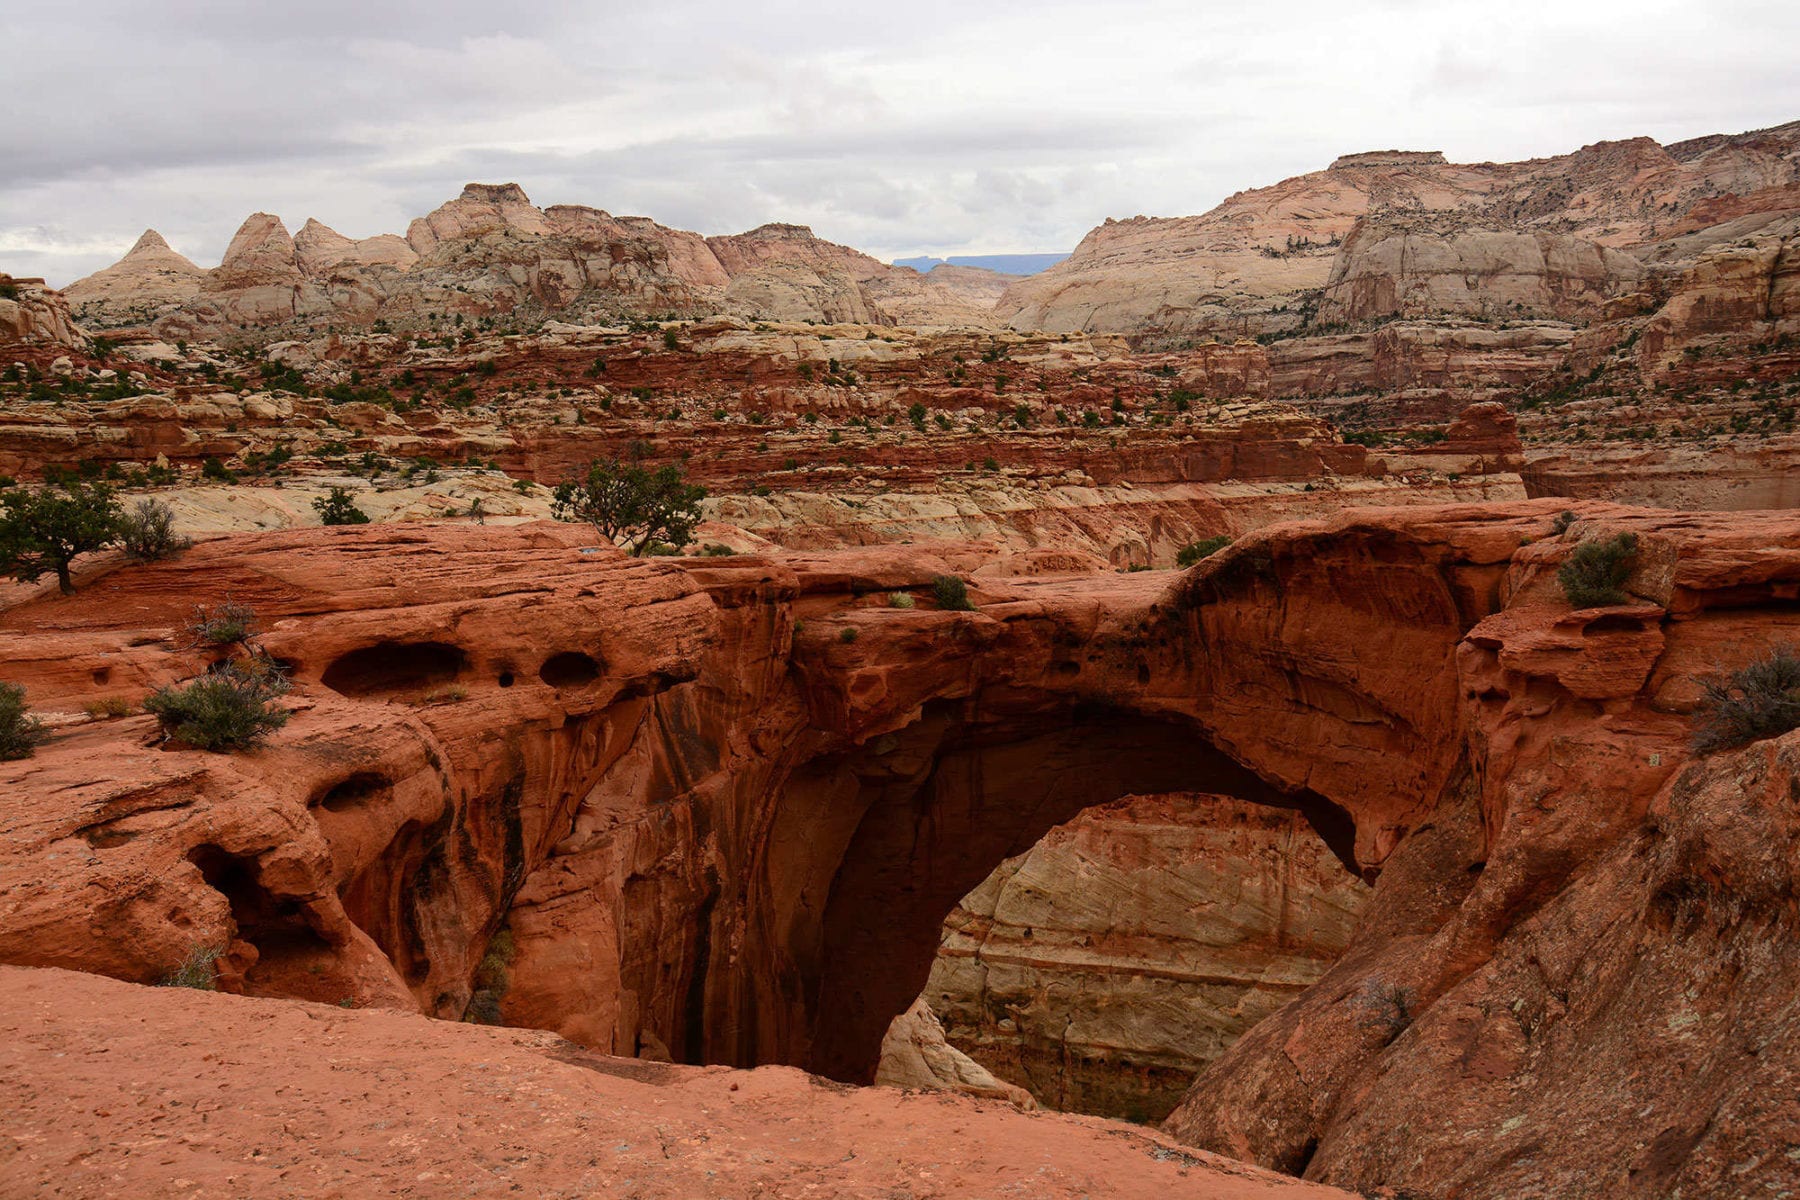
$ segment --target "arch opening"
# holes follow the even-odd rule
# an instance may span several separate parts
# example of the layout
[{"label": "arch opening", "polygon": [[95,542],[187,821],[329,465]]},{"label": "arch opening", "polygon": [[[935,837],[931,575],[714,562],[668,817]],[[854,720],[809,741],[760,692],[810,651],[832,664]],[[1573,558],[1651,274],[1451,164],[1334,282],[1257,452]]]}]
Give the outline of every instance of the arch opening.
[{"label": "arch opening", "polygon": [[799,998],[798,1028],[762,1029],[733,1048],[710,1043],[712,1061],[787,1062],[847,1083],[872,1082],[887,1026],[919,996],[933,967],[945,917],[1000,864],[1031,849],[1046,833],[1088,809],[1134,795],[1202,792],[1228,795],[1256,805],[1293,811],[1341,863],[1349,861],[1354,832],[1350,818],[1321,797],[1281,791],[1225,755],[1192,725],[1122,710],[1096,707],[970,723],[954,704],[927,710],[916,724],[838,759],[811,764],[788,794],[817,797],[800,801],[793,822],[808,829],[804,845],[772,856],[772,866],[796,868],[804,878],[786,886],[795,902],[771,918],[787,977],[771,981],[774,991]]}]

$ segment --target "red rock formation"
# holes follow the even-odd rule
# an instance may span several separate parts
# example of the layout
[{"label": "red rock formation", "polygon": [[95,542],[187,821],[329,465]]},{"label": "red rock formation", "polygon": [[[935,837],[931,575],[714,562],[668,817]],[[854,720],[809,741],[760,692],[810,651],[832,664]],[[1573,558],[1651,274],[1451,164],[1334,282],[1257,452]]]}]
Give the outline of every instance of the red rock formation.
[{"label": "red rock formation", "polygon": [[66,972],[0,968],[0,1090],[8,1111],[8,1153],[0,1158],[0,1191],[19,1196],[59,1191],[93,1198],[185,1194],[326,1197],[346,1194],[627,1195],[651,1200],[815,1194],[866,1200],[912,1195],[1028,1194],[1037,1197],[1193,1198],[1200,1200],[1347,1200],[1348,1193],[1287,1179],[1179,1146],[1142,1130],[1086,1119],[1017,1113],[1004,1104],[878,1089],[842,1089],[782,1067],[749,1072],[682,1068],[602,1057],[540,1032],[480,1029],[396,1014],[131,986]]},{"label": "red rock formation", "polygon": [[[0,678],[22,680],[64,731],[32,759],[0,765],[0,786],[29,800],[0,813],[0,959],[155,979],[200,946],[226,951],[224,984],[251,992],[388,1004],[551,1027],[596,1048],[702,1061],[803,1064],[840,1078],[867,1079],[887,1025],[922,989],[945,913],[999,862],[1081,810],[1128,793],[1198,789],[1300,808],[1337,853],[1378,883],[1360,938],[1319,984],[1245,1036],[1203,1074],[1170,1126],[1182,1137],[1271,1165],[1357,1183],[1462,1181],[1471,1197],[1517,1194],[1507,1177],[1464,1175],[1468,1130],[1504,1127],[1528,1059],[1464,1059],[1508,1087],[1418,1093],[1403,1166],[1369,1148],[1365,1087],[1436,1043],[1406,1031],[1452,1018],[1461,986],[1486,970],[1513,990],[1547,905],[1595,886],[1594,912],[1614,923],[1637,902],[1595,869],[1639,839],[1650,800],[1684,767],[1697,680],[1794,636],[1800,531],[1782,516],[1662,514],[1594,505],[1561,537],[1550,526],[1559,501],[1361,514],[1250,535],[1183,576],[1000,577],[975,574],[992,549],[908,547],[835,555],[629,563],[565,527],[322,530],[209,542],[170,562],[106,573],[66,602],[17,592],[0,616]],[[76,707],[203,669],[174,628],[194,600],[229,595],[258,607],[271,653],[294,664],[296,716],[265,751],[229,757],[153,746],[145,718],[80,723]],[[1721,1132],[1657,1152],[1689,1179],[1782,1143],[1727,1107],[1738,1098],[1668,1083],[1654,1089],[1673,1127]],[[1616,530],[1639,537],[1633,605],[1571,614],[1552,577],[1579,539]],[[1537,1169],[1600,1186],[1616,1157],[1546,1106],[1525,1122],[1543,1135]],[[1748,926],[1697,926],[1695,954],[1774,959],[1791,935],[1762,919]],[[1633,1061],[1594,1049],[1589,1069],[1547,1095],[1615,1121],[1610,1080]],[[1733,1056],[1744,1026],[1704,1020],[1680,1026],[1700,1062]],[[1709,879],[1716,911],[1765,912],[1757,878],[1732,870]],[[974,613],[936,610],[929,581],[950,570],[973,578]],[[1760,1069],[1779,1082],[1795,1069],[1787,1044],[1764,1043]],[[1732,984],[1746,1005],[1777,994],[1760,976]]]}]

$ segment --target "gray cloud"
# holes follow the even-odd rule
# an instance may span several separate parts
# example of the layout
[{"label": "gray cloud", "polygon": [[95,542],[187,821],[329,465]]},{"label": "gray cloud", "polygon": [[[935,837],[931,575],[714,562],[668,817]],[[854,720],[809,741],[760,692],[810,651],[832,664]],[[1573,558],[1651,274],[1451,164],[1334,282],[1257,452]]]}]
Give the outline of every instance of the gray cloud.
[{"label": "gray cloud", "polygon": [[1231,192],[1323,166],[1339,153],[1386,146],[1441,149],[1459,160],[1507,159],[1557,153],[1599,139],[1648,134],[1664,140],[1771,125],[1800,115],[1790,48],[1800,40],[1800,8],[1761,0],[1605,0],[1579,5],[1522,0],[1503,13],[1468,0],[1388,0],[1354,6],[1306,0],[1279,9],[1170,0],[916,2],[905,5],[539,0],[507,9],[488,0],[317,0],[304,6],[248,0],[74,0],[0,10],[0,44],[8,47],[9,118],[0,129],[0,268],[65,282],[113,259],[148,225],[208,265],[249,211],[276,211],[293,226],[312,215],[352,236],[398,230],[473,179],[517,179],[539,203],[583,203],[715,234],[788,219],[880,255],[1067,249],[1107,215],[1200,212]]}]

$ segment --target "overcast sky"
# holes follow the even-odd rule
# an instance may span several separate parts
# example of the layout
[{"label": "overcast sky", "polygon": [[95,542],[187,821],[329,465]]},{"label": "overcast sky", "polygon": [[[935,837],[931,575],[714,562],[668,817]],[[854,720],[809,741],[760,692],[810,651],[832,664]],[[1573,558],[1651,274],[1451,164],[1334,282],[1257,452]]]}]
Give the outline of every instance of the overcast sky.
[{"label": "overcast sky", "polygon": [[1646,134],[1665,141],[1800,119],[1800,4],[1792,0],[1575,0],[1210,3],[1151,0],[914,0],[876,5],[759,0],[518,0],[518,13],[496,0],[289,0],[79,0],[0,4],[0,269],[63,283],[114,260],[149,226],[203,266],[215,266],[233,230],[250,211],[274,211],[294,230],[311,215],[351,237],[398,231],[471,181],[519,181],[537,204],[581,203],[715,234],[786,219],[880,256],[1067,250],[1105,216],[1200,213],[1232,192],[1322,167],[1340,153],[1379,148],[1442,149],[1455,161],[1505,160],[1559,153],[1596,140]]}]

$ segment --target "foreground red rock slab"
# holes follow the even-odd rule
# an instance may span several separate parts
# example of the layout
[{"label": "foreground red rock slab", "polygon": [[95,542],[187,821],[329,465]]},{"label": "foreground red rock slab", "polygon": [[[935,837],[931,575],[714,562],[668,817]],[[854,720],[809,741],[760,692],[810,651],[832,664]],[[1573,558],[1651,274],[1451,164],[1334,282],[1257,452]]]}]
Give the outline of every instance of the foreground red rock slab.
[{"label": "foreground red rock slab", "polygon": [[1204,1197],[1213,1200],[1327,1200],[1348,1195],[1189,1150],[1140,1129],[1089,1119],[1019,1113],[1004,1103],[832,1085],[790,1068],[683,1068],[600,1056],[544,1032],[479,1028],[407,1015],[137,986],[61,970],[0,969],[0,1093],[8,1116],[0,1144],[0,1195],[242,1197],[524,1195],[538,1197]]}]

